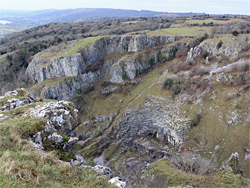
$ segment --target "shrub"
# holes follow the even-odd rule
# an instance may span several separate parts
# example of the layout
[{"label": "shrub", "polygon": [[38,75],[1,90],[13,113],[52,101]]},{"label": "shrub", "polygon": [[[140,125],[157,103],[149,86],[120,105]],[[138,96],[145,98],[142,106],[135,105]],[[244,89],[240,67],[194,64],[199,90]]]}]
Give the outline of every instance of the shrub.
[{"label": "shrub", "polygon": [[139,71],[140,70],[136,69],[136,76],[139,75]]},{"label": "shrub", "polygon": [[232,32],[233,37],[234,36],[238,36],[239,32],[235,30],[235,31]]},{"label": "shrub", "polygon": [[200,38],[201,42],[207,39],[209,36],[206,32],[201,38],[201,40]]},{"label": "shrub", "polygon": [[150,57],[149,64],[152,66],[155,62],[155,58],[153,56],[151,59]]},{"label": "shrub", "polygon": [[178,86],[177,86],[174,91],[174,95],[177,95],[181,93],[181,88]]},{"label": "shrub", "polygon": [[197,126],[199,123],[201,119],[201,114],[197,114],[196,118],[192,120],[191,125],[193,127]]},{"label": "shrub", "polygon": [[127,75],[125,71],[122,76],[122,78],[124,81],[127,77]]},{"label": "shrub", "polygon": [[172,79],[167,79],[164,83],[164,87],[167,87],[171,88],[173,84],[174,80]]},{"label": "shrub", "polygon": [[188,152],[186,152],[179,156],[172,159],[174,164],[178,167],[184,171],[194,173],[192,174],[204,175],[209,174],[213,172],[216,166],[211,162],[213,161],[204,158],[198,155],[193,155],[195,154]]},{"label": "shrub", "polygon": [[57,100],[59,98],[57,96],[56,96],[49,97],[53,100]]},{"label": "shrub", "polygon": [[69,139],[67,135],[66,137],[66,135],[61,133],[60,135],[63,137],[63,142],[68,142]]},{"label": "shrub", "polygon": [[77,93],[79,96],[82,92],[82,89],[80,88],[77,89]]},{"label": "shrub", "polygon": [[162,51],[159,51],[158,55],[159,59],[162,59],[163,58],[163,54]]},{"label": "shrub", "polygon": [[249,64],[245,64],[244,67],[244,71],[248,71],[249,69]]},{"label": "shrub", "polygon": [[223,43],[224,42],[220,41],[217,43],[217,47],[218,49],[222,47]]},{"label": "shrub", "polygon": [[224,52],[223,54],[221,53],[216,54],[217,57],[224,57],[225,56]]}]

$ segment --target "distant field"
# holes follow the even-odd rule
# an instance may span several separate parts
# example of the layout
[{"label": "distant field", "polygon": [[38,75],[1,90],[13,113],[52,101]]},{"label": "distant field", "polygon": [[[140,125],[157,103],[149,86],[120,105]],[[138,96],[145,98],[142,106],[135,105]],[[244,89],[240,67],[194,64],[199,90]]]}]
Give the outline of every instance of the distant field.
[{"label": "distant field", "polygon": [[243,19],[232,19],[228,20],[214,20],[216,24],[226,24],[234,22],[243,22],[244,23],[249,22],[247,20]]},{"label": "distant field", "polygon": [[188,24],[201,24],[205,23],[206,24],[213,22],[215,23],[215,19],[214,21],[211,17],[210,19],[200,20],[193,19],[189,20],[186,20],[185,23]]},{"label": "distant field", "polygon": [[247,20],[242,19],[238,19],[222,20],[215,20],[211,18],[207,19],[203,19],[205,20],[200,19],[202,20],[190,19],[185,21],[186,24],[200,24],[200,25],[204,23],[207,24],[213,22],[215,24],[226,24],[234,22],[247,22]]},{"label": "distant field", "polygon": [[137,23],[139,21],[127,21],[122,23],[131,24],[129,23],[133,24],[131,23]]},{"label": "distant field", "polygon": [[210,31],[211,27],[184,27],[180,28],[171,28],[163,29],[152,31],[147,33],[147,35],[165,35],[182,36],[200,36],[204,34],[205,33],[210,33]]},{"label": "distant field", "polygon": [[170,28],[179,28],[183,27],[183,24],[171,24]]}]

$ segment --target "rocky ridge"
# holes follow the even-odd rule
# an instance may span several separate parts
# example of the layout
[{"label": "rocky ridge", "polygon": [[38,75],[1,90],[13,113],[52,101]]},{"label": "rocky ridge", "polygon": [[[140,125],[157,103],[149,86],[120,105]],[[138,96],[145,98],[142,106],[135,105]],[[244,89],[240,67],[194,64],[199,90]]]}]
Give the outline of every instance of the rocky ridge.
[{"label": "rocky ridge", "polygon": [[41,96],[47,98],[56,98],[60,100],[64,99],[67,100],[79,95],[82,93],[87,91],[103,79],[112,83],[121,83],[127,79],[133,79],[137,76],[151,67],[151,66],[165,58],[171,60],[174,56],[176,51],[179,47],[188,45],[184,42],[181,42],[168,46],[170,44],[183,38],[182,37],[166,36],[118,36],[116,37],[106,37],[96,40],[91,46],[82,48],[77,55],[76,54],[64,57],[55,57],[35,58],[29,65],[26,71],[27,77],[35,83],[38,83],[29,91],[35,96]]},{"label": "rocky ridge", "polygon": [[193,48],[191,48],[187,55],[187,57],[186,61],[192,61],[193,59],[194,58],[200,55],[202,55],[202,53],[207,52],[213,56],[213,57],[220,58],[220,56],[224,56],[229,57],[230,60],[234,60],[245,46],[245,45],[250,44],[250,40],[249,36],[245,36],[237,39],[235,38],[228,38],[226,37],[221,39],[222,43],[221,47],[218,47],[218,42],[220,41],[216,42],[212,40],[210,40],[203,42],[197,46]]}]

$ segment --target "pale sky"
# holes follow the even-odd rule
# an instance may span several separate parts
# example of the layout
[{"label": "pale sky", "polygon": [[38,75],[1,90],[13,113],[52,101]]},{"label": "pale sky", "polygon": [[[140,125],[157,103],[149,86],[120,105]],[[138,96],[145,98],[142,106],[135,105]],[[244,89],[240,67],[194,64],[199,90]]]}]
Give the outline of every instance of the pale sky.
[{"label": "pale sky", "polygon": [[126,9],[145,10],[149,10],[169,12],[195,12],[204,13],[237,14],[245,14],[250,15],[250,0],[0,0],[0,9],[28,10],[54,9],[84,8],[113,8]]}]

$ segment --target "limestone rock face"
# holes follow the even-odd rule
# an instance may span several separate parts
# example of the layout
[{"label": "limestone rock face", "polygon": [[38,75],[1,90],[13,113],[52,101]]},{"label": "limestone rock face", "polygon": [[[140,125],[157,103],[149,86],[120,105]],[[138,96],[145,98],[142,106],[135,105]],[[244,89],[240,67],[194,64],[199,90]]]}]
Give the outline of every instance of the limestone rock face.
[{"label": "limestone rock face", "polygon": [[47,122],[47,126],[44,130],[48,132],[56,130],[62,133],[67,134],[71,133],[71,132],[79,123],[78,111],[77,110],[73,108],[73,106],[70,102],[66,101],[59,101],[55,102],[51,102],[45,103],[43,105],[39,105],[37,106],[33,109],[31,109],[30,114],[31,117],[40,118],[48,120]]},{"label": "limestone rock face", "polygon": [[28,78],[36,82],[40,82],[49,78],[60,77],[65,77],[63,76],[71,77],[79,75],[81,72],[86,66],[84,68],[84,63],[82,58],[80,54],[69,56],[57,58],[49,58],[41,59],[37,61],[36,60],[31,62],[26,71],[26,76],[27,74]]},{"label": "limestone rock face", "polygon": [[49,99],[66,100],[72,99],[72,98],[80,95],[88,90],[98,83],[102,77],[100,72],[99,71],[97,72],[89,72],[85,74],[80,75],[76,77],[69,77],[61,79],[62,78],[58,78],[58,80],[42,84],[36,85],[29,89],[30,94],[35,97],[40,97]]},{"label": "limestone rock face", "polygon": [[0,111],[3,111],[10,110],[14,109],[18,107],[25,106],[27,105],[35,102],[34,98],[33,98],[28,94],[27,94],[25,89],[21,88],[16,90],[7,92],[4,97],[9,97],[13,96],[13,97],[5,101],[3,105],[1,106],[0,107]]},{"label": "limestone rock face", "polygon": [[91,169],[94,169],[98,174],[106,176],[110,178],[114,177],[113,176],[113,173],[111,169],[110,168],[99,165],[97,165]]},{"label": "limestone rock face", "polygon": [[188,53],[186,61],[188,62],[191,61],[196,57],[203,54],[203,53],[207,51],[208,53],[214,57],[218,58],[222,55],[223,55],[230,58],[230,60],[234,60],[234,58],[236,58],[242,49],[245,45],[250,43],[250,38],[248,37],[240,37],[242,38],[228,39],[227,41],[223,41],[222,47],[218,48],[217,45],[218,42],[209,41],[205,41],[203,42],[199,45],[193,48],[192,47]]},{"label": "limestone rock face", "polygon": [[62,143],[63,141],[63,137],[55,132],[53,134],[48,136],[48,139],[52,141],[53,142],[58,143]]},{"label": "limestone rock face", "polygon": [[[174,56],[179,44],[168,47],[164,47],[153,49],[159,45],[171,43],[182,38],[183,37],[169,36],[117,36],[113,37],[105,37],[95,41],[93,45],[82,48],[78,53],[61,57],[60,55],[51,57],[35,57],[26,70],[26,75],[32,82],[37,84],[28,91],[35,97],[39,96],[45,98],[55,98],[59,100],[68,100],[81,94],[80,91],[84,92],[91,88],[99,82],[104,79],[107,81],[115,83],[121,83],[126,79],[133,79],[138,75],[149,68],[154,64],[159,62],[159,53],[161,50],[161,55],[171,60]],[[117,59],[111,54],[113,54],[119,54]],[[111,59],[106,57],[108,56],[112,57]],[[186,45],[184,42],[182,45]]]},{"label": "limestone rock face", "polygon": [[171,102],[154,96],[149,96],[149,99],[145,102],[144,107],[136,110],[127,110],[124,116],[116,126],[117,132],[116,136],[119,140],[125,137],[127,138],[131,137],[132,138],[139,136],[139,137],[152,136],[158,138],[159,140],[167,142],[175,146],[179,145],[184,141],[182,136],[185,131],[189,129],[190,119],[182,118],[179,111],[177,107],[171,105]]},{"label": "limestone rock face", "polygon": [[115,37],[105,37],[98,40],[91,46],[82,49],[81,54],[79,53],[75,55],[63,57],[41,58],[38,59],[36,58],[30,63],[26,71],[27,77],[35,82],[40,82],[49,78],[60,77],[69,77],[76,76],[80,74],[90,65],[97,61],[101,60],[105,54],[118,53],[123,54],[129,52],[139,52],[146,49],[149,49],[160,44],[173,42],[182,37],[168,36],[119,36]]}]

